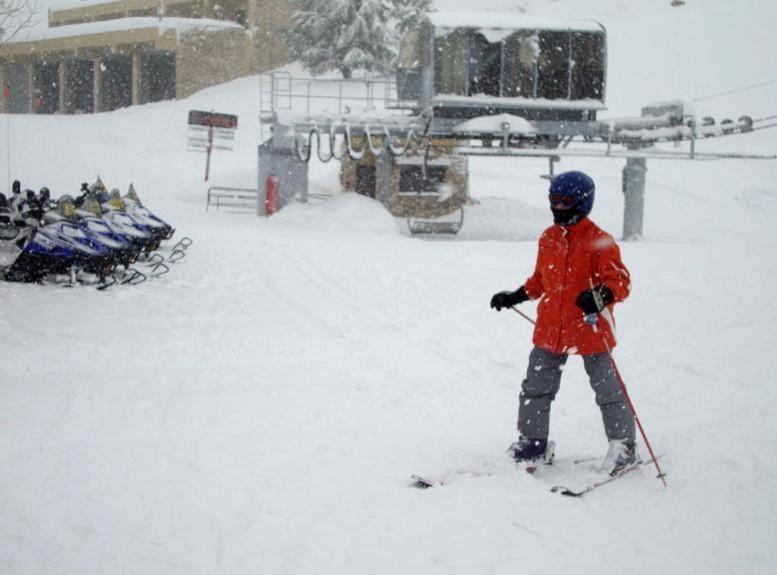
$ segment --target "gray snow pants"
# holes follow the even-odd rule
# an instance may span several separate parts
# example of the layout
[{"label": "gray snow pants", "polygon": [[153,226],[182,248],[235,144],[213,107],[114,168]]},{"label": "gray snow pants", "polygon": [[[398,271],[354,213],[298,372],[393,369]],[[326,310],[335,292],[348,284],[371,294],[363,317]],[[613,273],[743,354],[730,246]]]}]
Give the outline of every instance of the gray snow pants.
[{"label": "gray snow pants", "polygon": [[[547,440],[549,433],[550,407],[559,389],[563,366],[569,357],[565,354],[556,355],[535,346],[530,355],[526,378],[522,383],[522,390],[520,394],[517,428],[522,437]],[[604,427],[607,439],[635,439],[635,422],[607,353],[601,353],[581,356],[603,418]]]}]

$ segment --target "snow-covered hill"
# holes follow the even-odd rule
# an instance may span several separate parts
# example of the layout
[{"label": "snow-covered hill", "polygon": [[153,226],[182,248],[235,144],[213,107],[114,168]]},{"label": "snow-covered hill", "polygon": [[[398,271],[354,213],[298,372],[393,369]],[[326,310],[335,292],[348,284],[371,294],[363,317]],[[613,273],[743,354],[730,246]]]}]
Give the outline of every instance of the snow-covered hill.
[{"label": "snow-covered hill", "polygon": [[[381,206],[360,196],[340,193],[336,165],[312,165],[313,190],[330,196],[259,220],[251,214],[205,211],[204,159],[185,150],[186,114],[192,108],[240,114],[235,151],[214,155],[212,185],[255,185],[259,80],[248,77],[201,92],[188,100],[78,117],[0,116],[0,174],[65,194],[99,173],[110,187],[134,184],[147,204],[197,242],[171,274],[139,286],[111,291],[0,284],[0,574],[207,573],[371,574],[592,573],[774,573],[777,565],[769,547],[777,532],[777,481],[773,342],[777,333],[777,262],[771,253],[777,239],[777,162],[649,162],[644,240],[621,246],[634,282],[633,296],[617,309],[620,344],[615,355],[643,422],[668,474],[666,490],[648,468],[577,501],[552,495],[549,486],[590,479],[588,470],[570,471],[572,459],[605,454],[606,446],[597,409],[579,359],[570,361],[552,417],[559,465],[536,478],[502,469],[490,477],[464,478],[444,488],[421,491],[408,488],[409,473],[433,473],[498,457],[513,439],[517,396],[530,348],[531,326],[515,314],[495,313],[487,307],[493,292],[518,286],[533,269],[537,236],[548,223],[543,161],[472,160],[472,205],[460,236],[439,242],[412,238]],[[771,1],[692,1],[680,8],[646,0],[488,2],[489,7],[603,21],[609,32],[608,116],[635,114],[652,100],[701,98],[774,80],[777,37],[770,32],[777,10]],[[593,219],[618,236],[622,219],[621,160],[566,160],[559,167],[589,171],[599,184]],[[696,101],[698,114],[728,117],[777,114],[776,83]],[[777,133],[766,131],[704,143],[705,149],[775,153]],[[471,3],[448,0],[438,6],[471,9]]]}]

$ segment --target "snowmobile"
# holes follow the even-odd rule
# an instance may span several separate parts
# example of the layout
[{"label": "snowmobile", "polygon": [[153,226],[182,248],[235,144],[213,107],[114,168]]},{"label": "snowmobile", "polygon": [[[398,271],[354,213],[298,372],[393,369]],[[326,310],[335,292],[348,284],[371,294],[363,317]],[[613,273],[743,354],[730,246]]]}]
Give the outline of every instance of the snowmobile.
[{"label": "snowmobile", "polygon": [[11,212],[9,203],[5,195],[0,194],[0,270],[12,264],[18,255],[25,240],[22,234],[22,228],[15,225]]},{"label": "snowmobile", "polygon": [[131,238],[119,231],[103,218],[100,206],[96,201],[88,199],[82,203],[81,208],[75,208],[75,215],[81,227],[96,236],[101,243],[113,251],[115,263],[127,268],[139,258],[141,247],[134,243]]},{"label": "snowmobile", "polygon": [[81,229],[78,224],[67,221],[60,221],[28,229],[21,252],[3,274],[4,281],[25,282],[40,282],[51,280],[57,283],[96,283],[105,282],[113,267],[111,252],[101,244],[90,234]]},{"label": "snowmobile", "polygon": [[[66,195],[60,198],[55,209],[48,211],[44,217],[44,222],[48,223],[65,220],[75,223],[86,233],[91,236],[108,250],[111,267],[111,276],[102,276],[103,289],[117,282],[124,284],[129,283],[140,283],[146,279],[147,275],[129,266],[139,258],[142,247],[133,242],[133,238],[128,236],[104,219],[98,202],[87,197],[81,203],[81,207],[77,208],[74,200],[70,196]],[[155,269],[156,275],[160,275],[159,270]]]},{"label": "snowmobile", "polygon": [[[50,210],[43,214],[41,221],[19,229],[10,244],[11,252],[15,247],[18,253],[11,264],[4,270],[3,277],[4,281],[25,282],[50,282],[71,285],[76,282],[90,285],[99,284],[103,289],[119,281],[139,283],[145,279],[144,275],[134,270],[127,279],[124,272],[119,279],[113,275],[117,265],[117,250],[105,244],[100,237],[78,221],[73,199],[64,195],[59,201],[55,210]],[[4,252],[8,253],[9,242],[6,240]]]},{"label": "snowmobile", "polygon": [[123,205],[110,196],[99,179],[98,182],[90,187],[86,184],[82,184],[81,195],[75,199],[75,205],[82,210],[87,209],[100,218],[110,227],[112,231],[125,237],[132,243],[133,247],[140,254],[149,254],[158,248],[161,242],[161,238],[154,234],[151,227],[140,222],[125,210]]},{"label": "snowmobile", "polygon": [[11,214],[9,202],[4,194],[0,193],[0,240],[8,240],[16,238],[19,233],[19,229],[13,223],[13,219]]},{"label": "snowmobile", "polygon": [[[144,206],[140,200],[132,184],[131,183],[129,190],[121,200],[129,213],[138,220],[156,230],[161,235],[162,239],[170,239],[174,235],[175,229],[169,224],[153,213]],[[118,196],[119,192],[115,189],[112,193],[112,197]]]},{"label": "snowmobile", "polygon": [[[131,185],[126,204],[117,189],[108,194],[103,183],[99,181],[89,188],[86,183],[82,187],[82,195],[78,201],[82,207],[76,212],[83,215],[85,210],[90,211],[95,215],[99,215],[101,221],[116,233],[122,235],[131,242],[136,253],[133,262],[141,257],[146,264],[151,267],[150,277],[157,277],[170,271],[164,256],[155,252],[159,247],[162,240],[170,238],[175,231],[171,226],[141,206],[138,210],[139,200]],[[167,262],[176,262],[183,258],[186,250],[192,242],[189,238],[184,238],[184,244],[176,244],[168,258]],[[92,226],[97,227],[93,221]]]}]

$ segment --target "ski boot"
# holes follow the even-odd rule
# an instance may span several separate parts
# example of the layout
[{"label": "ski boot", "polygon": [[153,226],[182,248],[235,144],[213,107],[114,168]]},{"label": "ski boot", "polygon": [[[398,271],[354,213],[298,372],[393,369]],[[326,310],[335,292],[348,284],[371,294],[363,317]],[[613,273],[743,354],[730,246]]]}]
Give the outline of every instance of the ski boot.
[{"label": "ski boot", "polygon": [[629,466],[637,463],[636,448],[636,442],[632,439],[620,439],[618,440],[610,440],[607,454],[602,465],[602,470],[608,472],[610,476],[616,475]]},{"label": "ski boot", "polygon": [[551,465],[554,455],[555,443],[546,439],[537,439],[527,438],[520,436],[518,440],[509,446],[507,452],[512,458],[529,473],[534,473],[540,464]]}]

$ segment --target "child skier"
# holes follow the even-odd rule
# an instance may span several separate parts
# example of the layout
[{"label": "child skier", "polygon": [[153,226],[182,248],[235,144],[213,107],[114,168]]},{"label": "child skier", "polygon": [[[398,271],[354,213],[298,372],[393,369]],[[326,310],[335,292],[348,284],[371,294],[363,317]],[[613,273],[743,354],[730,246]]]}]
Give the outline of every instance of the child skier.
[{"label": "child skier", "polygon": [[570,353],[581,355],[601,412],[609,447],[603,467],[613,475],[635,461],[635,422],[614,371],[607,349],[615,347],[613,304],[624,300],[630,292],[630,275],[621,260],[620,251],[612,236],[602,230],[588,218],[594,203],[595,183],[583,172],[571,171],[559,175],[550,183],[549,196],[554,225],[544,231],[539,240],[539,248],[535,271],[518,290],[496,293],[491,300],[491,307],[499,311],[531,299],[542,298],[538,305],[538,314],[526,377],[522,383],[517,423],[519,439],[510,446],[509,452],[518,463],[552,460],[554,444],[548,442],[550,409],[559,387],[563,367]]}]

